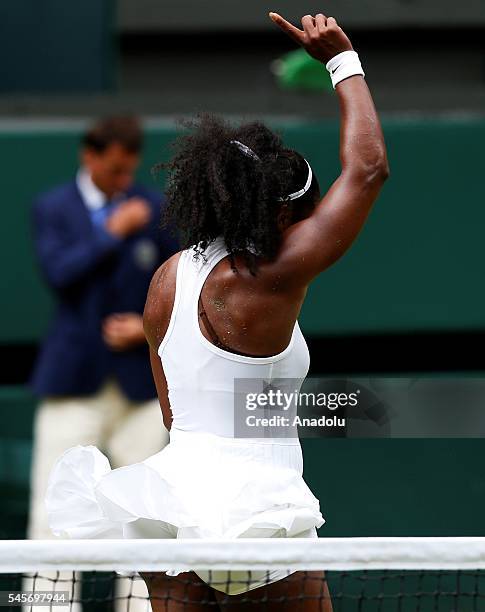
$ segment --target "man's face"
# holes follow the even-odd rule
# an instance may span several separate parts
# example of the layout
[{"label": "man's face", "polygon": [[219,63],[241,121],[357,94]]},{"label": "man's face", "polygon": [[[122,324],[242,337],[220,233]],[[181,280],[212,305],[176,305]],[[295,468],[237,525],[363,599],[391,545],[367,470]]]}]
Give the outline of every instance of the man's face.
[{"label": "man's face", "polygon": [[82,151],[82,160],[83,164],[88,170],[95,185],[109,198],[119,192],[125,191],[130,187],[133,182],[135,173],[139,164],[140,158],[139,154],[128,151],[118,143],[112,143],[102,152],[97,152],[87,148]]}]

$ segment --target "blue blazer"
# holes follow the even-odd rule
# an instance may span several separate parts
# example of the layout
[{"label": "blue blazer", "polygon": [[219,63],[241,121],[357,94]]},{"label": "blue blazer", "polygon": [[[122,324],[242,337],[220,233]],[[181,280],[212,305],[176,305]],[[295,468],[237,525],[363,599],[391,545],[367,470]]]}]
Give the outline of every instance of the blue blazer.
[{"label": "blue blazer", "polygon": [[57,296],[57,308],[47,336],[39,353],[30,383],[33,392],[40,396],[74,396],[95,394],[109,375],[115,378],[128,398],[134,401],[143,401],[157,397],[151,371],[147,343],[126,351],[111,351],[104,343],[101,333],[101,323],[106,316],[115,312],[136,312],[142,315],[150,282],[156,268],[179,249],[177,243],[168,231],[159,229],[163,197],[139,185],[135,185],[127,191],[127,197],[140,196],[149,202],[153,209],[152,221],[144,229],[124,240],[118,239],[93,223],[75,180],[43,194],[35,201],[33,209],[34,242],[43,275]]}]

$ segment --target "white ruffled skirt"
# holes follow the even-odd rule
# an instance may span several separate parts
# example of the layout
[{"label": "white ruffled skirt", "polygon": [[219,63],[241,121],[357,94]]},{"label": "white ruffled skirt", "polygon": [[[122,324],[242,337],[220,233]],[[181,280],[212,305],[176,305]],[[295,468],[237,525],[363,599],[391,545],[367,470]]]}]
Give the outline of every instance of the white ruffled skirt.
[{"label": "white ruffled skirt", "polygon": [[[172,428],[169,446],[141,462],[112,470],[106,456],[93,446],[76,446],[69,449],[58,458],[51,472],[46,497],[46,503],[50,527],[56,536],[75,538],[206,538],[228,539],[249,537],[307,537],[324,523],[319,504],[302,477],[303,463],[299,440],[254,440],[225,438],[211,434],[186,432]],[[176,569],[168,574],[178,575]]]}]

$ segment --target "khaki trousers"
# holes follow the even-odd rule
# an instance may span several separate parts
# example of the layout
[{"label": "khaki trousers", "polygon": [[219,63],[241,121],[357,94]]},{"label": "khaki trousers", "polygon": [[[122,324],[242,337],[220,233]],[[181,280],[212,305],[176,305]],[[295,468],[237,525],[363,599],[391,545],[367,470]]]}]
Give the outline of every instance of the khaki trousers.
[{"label": "khaki trousers", "polygon": [[[44,501],[50,472],[57,458],[67,449],[76,445],[95,445],[108,456],[112,469],[141,461],[161,450],[168,443],[169,437],[163,422],[158,399],[140,403],[129,401],[114,380],[109,380],[96,395],[85,397],[60,397],[46,398],[39,404],[34,423],[34,439],[31,478],[31,497],[27,538],[32,539],[54,539],[53,535],[48,526],[46,509]],[[116,577],[117,588],[116,597],[123,597],[116,601],[115,612],[150,612],[150,604],[135,597],[149,597],[143,580]],[[61,572],[51,575],[44,572],[42,581],[37,578],[34,585],[31,580],[25,579],[23,590],[74,590],[75,599],[80,599],[80,575],[76,572],[76,583],[72,584],[73,572]],[[48,608],[43,606],[35,606],[35,612],[47,612]],[[68,608],[55,606],[56,612],[66,612]],[[74,610],[79,612],[82,608],[74,606]],[[130,592],[134,598],[125,598]],[[102,538],[98,544],[104,545]],[[55,588],[52,582],[56,578]]]}]

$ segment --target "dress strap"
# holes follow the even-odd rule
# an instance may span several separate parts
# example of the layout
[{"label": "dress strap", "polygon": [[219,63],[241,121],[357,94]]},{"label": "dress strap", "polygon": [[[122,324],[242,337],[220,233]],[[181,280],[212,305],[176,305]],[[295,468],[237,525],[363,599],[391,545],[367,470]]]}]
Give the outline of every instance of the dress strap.
[{"label": "dress strap", "polygon": [[212,342],[217,346],[226,350],[229,350],[219,338],[215,330],[209,320],[203,305],[202,300],[202,296],[200,293],[199,298],[199,308],[198,312],[199,316],[203,321],[206,329],[211,338]]},{"label": "dress strap", "polygon": [[235,351],[221,341],[210,321],[204,308],[202,301],[202,293],[199,296],[198,310],[199,318],[201,318],[208,333],[211,338],[212,343],[216,346],[228,352],[248,357],[252,357],[256,358],[265,356],[251,354]]}]

